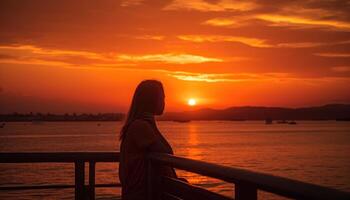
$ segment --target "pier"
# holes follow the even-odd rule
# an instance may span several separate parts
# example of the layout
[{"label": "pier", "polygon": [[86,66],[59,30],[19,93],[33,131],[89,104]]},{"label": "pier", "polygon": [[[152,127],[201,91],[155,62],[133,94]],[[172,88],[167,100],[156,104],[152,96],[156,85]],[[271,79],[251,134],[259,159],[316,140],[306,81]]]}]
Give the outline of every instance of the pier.
[{"label": "pier", "polygon": [[[264,191],[286,197],[295,199],[340,200],[350,200],[350,192],[347,192],[334,189],[300,181],[247,170],[233,167],[229,167],[197,160],[166,154],[153,153],[148,155],[148,200],[152,200],[156,194],[160,194],[162,199],[171,200],[188,200],[192,199],[211,200],[254,200],[258,199],[258,190]],[[74,163],[75,169],[75,181],[74,185],[57,184],[43,185],[38,185],[0,186],[0,191],[19,190],[30,190],[75,188],[75,199],[80,200],[84,199],[95,200],[95,187],[121,187],[120,183],[111,183],[95,184],[95,168],[97,163],[106,162],[119,162],[119,152],[27,152],[25,153],[0,153],[0,163]],[[232,184],[232,190],[234,190],[234,196],[228,197],[212,192],[200,187],[175,179],[167,177],[156,178],[153,176],[155,168],[160,165],[164,165],[210,177],[222,180]],[[88,185],[85,184],[85,165],[88,165]],[[161,188],[155,187],[152,183],[160,183]]]}]

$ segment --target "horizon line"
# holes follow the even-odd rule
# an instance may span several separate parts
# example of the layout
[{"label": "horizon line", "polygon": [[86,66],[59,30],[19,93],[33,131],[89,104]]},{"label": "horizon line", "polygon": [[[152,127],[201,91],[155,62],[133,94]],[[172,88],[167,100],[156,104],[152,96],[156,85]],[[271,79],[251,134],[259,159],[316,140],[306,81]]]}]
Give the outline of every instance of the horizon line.
[{"label": "horizon line", "polygon": [[[323,107],[328,106],[343,105],[347,106],[348,104],[350,107],[350,102],[348,103],[331,103],[318,105],[306,106],[293,107],[275,106],[266,106],[252,105],[236,106],[232,106],[219,109],[207,107],[200,108],[189,110],[175,111],[171,111],[165,112],[161,115],[163,115],[167,113],[174,113],[189,112],[193,112],[203,110],[214,110],[219,111],[226,110],[232,108],[248,108],[246,107],[253,108],[271,108],[292,109],[297,109],[308,108]],[[46,114],[44,115],[51,114],[55,115],[76,114],[127,114],[128,112],[129,111],[124,112],[120,111],[112,112],[73,112],[75,111],[67,112],[44,112],[34,111],[26,112],[12,111],[14,112],[0,113],[0,115],[26,114],[31,114],[29,113],[36,114]]]}]

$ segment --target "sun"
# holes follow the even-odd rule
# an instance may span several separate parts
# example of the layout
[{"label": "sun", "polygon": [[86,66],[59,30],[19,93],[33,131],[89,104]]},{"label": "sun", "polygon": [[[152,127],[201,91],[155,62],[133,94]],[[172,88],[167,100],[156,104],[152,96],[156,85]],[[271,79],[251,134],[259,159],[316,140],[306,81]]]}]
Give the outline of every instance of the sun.
[{"label": "sun", "polygon": [[197,103],[195,99],[191,98],[190,98],[187,103],[188,103],[189,106],[195,106]]}]

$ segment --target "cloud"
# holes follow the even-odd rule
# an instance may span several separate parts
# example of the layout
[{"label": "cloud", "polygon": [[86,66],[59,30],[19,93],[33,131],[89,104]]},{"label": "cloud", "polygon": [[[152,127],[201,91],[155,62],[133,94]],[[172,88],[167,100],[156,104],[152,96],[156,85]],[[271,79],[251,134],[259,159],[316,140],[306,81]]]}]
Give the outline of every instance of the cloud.
[{"label": "cloud", "polygon": [[271,47],[271,45],[266,44],[265,40],[256,38],[242,37],[233,36],[215,35],[181,35],[177,37],[182,40],[194,42],[236,42],[248,45],[248,46],[257,47]]},{"label": "cloud", "polygon": [[209,19],[205,21],[201,24],[206,25],[221,27],[226,27],[235,28],[249,25],[250,24],[249,20],[253,19],[249,16],[236,16],[232,17],[221,17]]},{"label": "cloud", "polygon": [[298,43],[281,43],[276,45],[276,47],[285,48],[306,48],[317,47],[327,45],[333,44],[334,43],[330,43],[314,42],[302,42]]},{"label": "cloud", "polygon": [[259,6],[253,2],[244,1],[232,0],[220,0],[215,3],[211,3],[207,1],[201,0],[174,0],[168,5],[163,9],[166,10],[195,10],[205,12],[210,12],[231,11],[247,11],[255,9]]},{"label": "cloud", "polygon": [[314,55],[324,57],[339,58],[345,58],[350,57],[350,53],[314,53]]},{"label": "cloud", "polygon": [[120,5],[123,7],[134,6],[136,6],[142,4],[144,0],[122,0]]},{"label": "cloud", "polygon": [[[245,26],[252,26],[256,24],[261,24],[263,22],[269,26],[289,27],[304,28],[320,28],[334,30],[350,31],[350,22],[346,20],[338,19],[336,18],[337,16],[335,12],[331,12],[323,9],[307,9],[300,7],[292,7],[295,9],[289,8],[280,8],[281,10],[274,12],[269,12],[253,13],[236,16],[228,17],[221,17],[209,19],[203,22],[202,24],[206,25],[222,27],[235,28]],[[321,19],[319,16],[328,16]]]},{"label": "cloud", "polygon": [[252,47],[261,48],[307,48],[323,46],[330,45],[345,44],[349,44],[350,40],[335,42],[309,42],[289,43],[285,43],[271,44],[267,43],[265,39],[254,38],[248,37],[235,36],[219,35],[180,35],[176,37],[182,40],[194,42],[198,43],[207,42],[236,42],[244,44]]},{"label": "cloud", "polygon": [[332,67],[331,70],[337,72],[350,72],[350,66],[335,66],[337,67]]},{"label": "cloud", "polygon": [[199,73],[181,72],[169,72],[168,75],[177,79],[187,81],[196,81],[213,83],[214,82],[238,82],[242,81],[240,79],[236,79],[230,78],[230,75],[232,74],[213,74]]},{"label": "cloud", "polygon": [[80,65],[105,66],[135,65],[136,63],[147,62],[156,62],[172,64],[191,64],[211,62],[222,62],[225,60],[218,58],[214,58],[197,55],[183,53],[181,54],[172,53],[156,54],[136,55],[111,53],[99,53],[83,51],[64,50],[52,49],[47,49],[29,45],[20,45],[18,46],[0,46],[0,53],[3,58],[0,58],[0,62],[12,64],[27,64],[60,65],[64,64],[67,65]]},{"label": "cloud", "polygon": [[279,26],[300,26],[305,28],[312,27],[327,27],[339,29],[350,29],[350,23],[336,20],[318,19],[314,19],[308,18],[301,16],[293,16],[274,14],[260,14],[262,15],[257,15],[253,18],[258,19],[273,23],[272,24],[272,25]]},{"label": "cloud", "polygon": [[195,63],[216,62],[223,62],[223,60],[218,58],[213,58],[196,55],[188,54],[179,54],[168,53],[164,54],[160,54],[140,55],[129,55],[125,54],[123,55],[119,55],[118,58],[121,61],[142,62],[162,62],[172,64],[190,64]]},{"label": "cloud", "polygon": [[84,51],[65,50],[51,49],[43,48],[35,46],[29,45],[17,45],[15,46],[0,46],[0,52],[11,53],[9,54],[14,53],[17,57],[36,56],[73,56],[82,57],[90,59],[105,60],[109,60],[107,57],[101,54],[92,52]]},{"label": "cloud", "polygon": [[145,35],[141,36],[137,36],[135,37],[136,39],[149,40],[164,40],[165,36],[159,35]]},{"label": "cloud", "polygon": [[[343,81],[349,81],[350,78],[346,77],[332,76],[308,77],[302,77],[298,76],[288,73],[202,73],[179,71],[172,71],[162,70],[162,72],[167,74],[168,76],[184,81],[205,82],[210,83],[214,83],[223,82],[230,83],[253,82],[267,82],[274,83],[278,84],[288,82],[302,82],[305,84],[312,84],[310,85],[318,84],[322,82]],[[344,70],[340,72],[350,71],[350,67],[341,67],[334,70]]]},{"label": "cloud", "polygon": [[45,60],[37,59],[31,58],[33,59],[0,59],[0,63],[9,64],[26,65],[37,65],[54,66],[60,66],[65,67],[72,66],[72,64],[64,62],[55,61],[51,61]]},{"label": "cloud", "polygon": [[317,47],[331,45],[337,45],[346,44],[350,44],[350,40],[344,40],[344,41],[326,42],[308,42],[290,43],[280,43],[274,46],[284,48],[304,48]]},{"label": "cloud", "polygon": [[270,80],[274,80],[276,81],[281,79],[285,79],[289,77],[289,74],[285,73],[197,73],[191,72],[177,71],[171,72],[173,71],[167,71],[167,75],[180,80],[187,81],[206,82],[210,83],[221,82],[240,82]]}]

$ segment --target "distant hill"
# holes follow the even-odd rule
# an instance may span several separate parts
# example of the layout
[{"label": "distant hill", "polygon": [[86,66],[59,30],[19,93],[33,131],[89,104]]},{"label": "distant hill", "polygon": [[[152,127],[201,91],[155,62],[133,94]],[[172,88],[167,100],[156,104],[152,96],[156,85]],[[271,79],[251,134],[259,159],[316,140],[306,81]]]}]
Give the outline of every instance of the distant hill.
[{"label": "distant hill", "polygon": [[256,107],[252,106],[238,107],[232,107],[225,109],[220,110],[212,109],[202,109],[193,111],[166,113],[158,119],[163,120],[264,120],[268,118],[275,120],[343,120],[350,120],[350,104],[331,104],[327,105],[316,107],[291,108],[273,107]]},{"label": "distant hill", "polygon": [[[292,108],[272,107],[256,107],[252,106],[236,107],[232,107],[220,110],[218,109],[202,109],[184,112],[174,112],[166,113],[156,119],[160,120],[175,120],[179,121],[196,120],[263,120],[267,119],[278,120],[343,120],[350,121],[350,104],[331,104],[317,107]],[[25,114],[14,113],[12,114],[4,114],[0,115],[0,122],[5,121],[120,121],[125,118],[125,114],[121,113],[88,114],[66,114],[62,115],[54,114],[31,113]]]}]

